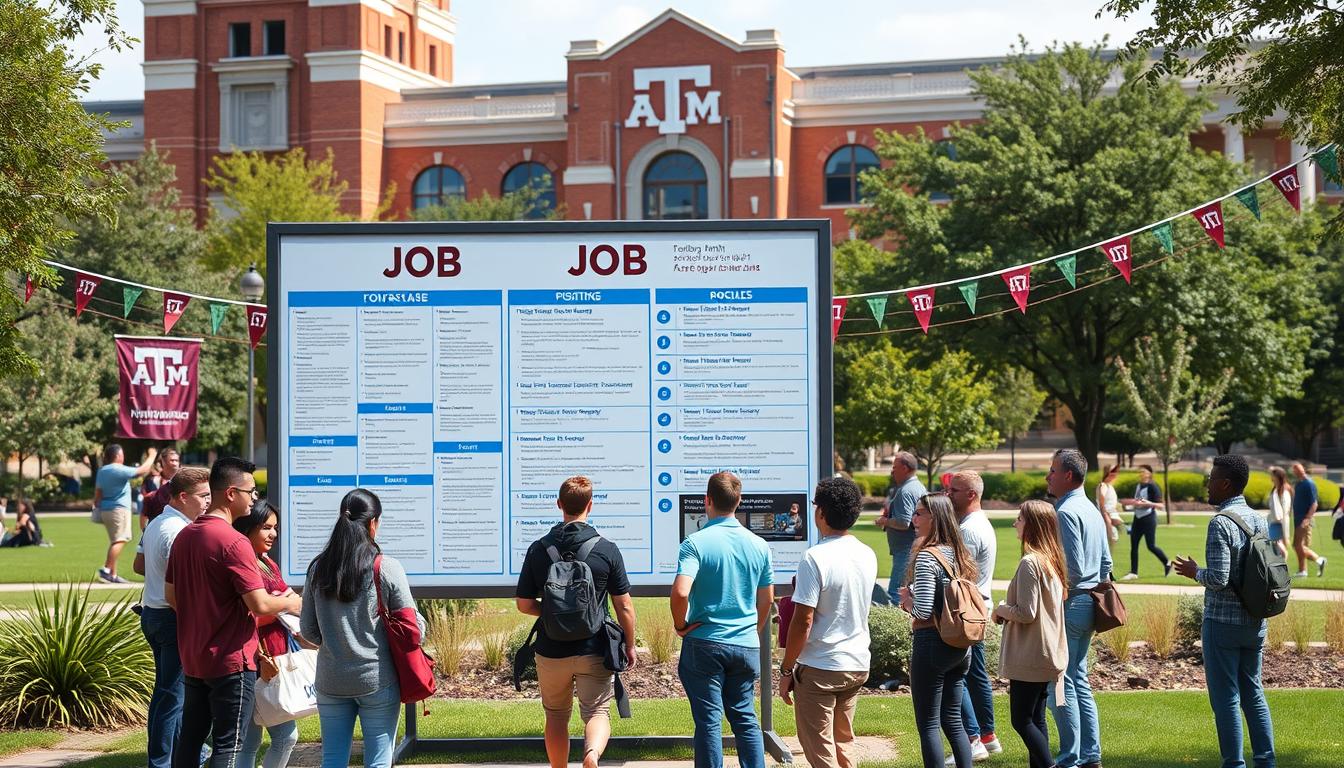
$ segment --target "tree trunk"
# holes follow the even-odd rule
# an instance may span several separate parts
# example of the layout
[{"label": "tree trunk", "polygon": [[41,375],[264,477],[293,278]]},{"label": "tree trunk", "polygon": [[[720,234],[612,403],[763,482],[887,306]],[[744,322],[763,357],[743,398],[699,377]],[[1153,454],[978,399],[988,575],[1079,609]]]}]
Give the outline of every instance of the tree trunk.
[{"label": "tree trunk", "polygon": [[1010,436],[1010,472],[1016,473],[1015,454],[1016,434]]},{"label": "tree trunk", "polygon": [[1163,480],[1164,480],[1163,502],[1165,511],[1166,522],[1169,526],[1172,522],[1172,516],[1170,504],[1171,498],[1169,483],[1169,462],[1164,459],[1162,463]]},{"label": "tree trunk", "polygon": [[1074,435],[1078,450],[1082,453],[1088,464],[1089,469],[1097,468],[1099,459],[1102,428],[1102,414],[1099,407],[1085,409],[1080,406],[1079,411],[1073,413],[1072,431]]}]

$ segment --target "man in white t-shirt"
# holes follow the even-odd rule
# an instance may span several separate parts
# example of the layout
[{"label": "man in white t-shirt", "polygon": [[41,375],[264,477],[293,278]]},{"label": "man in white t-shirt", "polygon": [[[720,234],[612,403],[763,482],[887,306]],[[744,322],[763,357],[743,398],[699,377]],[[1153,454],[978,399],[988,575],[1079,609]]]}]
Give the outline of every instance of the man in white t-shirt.
[{"label": "man in white t-shirt", "polygon": [[792,599],[795,607],[789,627],[778,692],[786,704],[793,704],[791,693],[797,698],[795,713],[798,737],[808,763],[812,768],[852,768],[855,764],[853,722],[859,691],[867,679],[870,662],[868,615],[878,568],[874,551],[849,532],[860,515],[861,491],[852,480],[842,477],[821,479],[813,495],[814,523],[821,539],[805,552],[799,565]]},{"label": "man in white t-shirt", "polygon": [[146,577],[141,606],[141,628],[151,648],[155,662],[155,684],[148,711],[147,748],[149,768],[169,768],[181,720],[184,692],[183,672],[177,645],[177,615],[166,600],[165,576],[172,546],[178,534],[207,509],[210,501],[209,469],[187,466],[178,470],[169,483],[170,503],[145,527],[137,552],[135,571]]},{"label": "man in white t-shirt", "polygon": [[[979,472],[964,470],[952,474],[946,491],[959,520],[959,528],[963,542],[976,563],[978,574],[977,585],[989,611],[994,610],[991,588],[996,559],[997,545],[994,529],[981,507],[984,484]],[[962,712],[964,726],[971,740],[973,758],[978,760],[1003,750],[996,736],[992,685],[984,659],[983,643],[976,643],[971,647],[969,668],[963,693]]]}]

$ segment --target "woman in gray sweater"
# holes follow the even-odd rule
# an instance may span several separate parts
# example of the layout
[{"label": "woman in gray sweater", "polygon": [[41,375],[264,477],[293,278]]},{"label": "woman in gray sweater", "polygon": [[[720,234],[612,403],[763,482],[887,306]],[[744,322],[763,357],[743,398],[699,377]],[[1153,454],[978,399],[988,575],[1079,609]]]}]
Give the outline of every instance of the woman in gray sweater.
[{"label": "woman in gray sweater", "polygon": [[[375,592],[373,563],[380,551],[375,541],[382,506],[377,496],[366,489],[354,489],[341,500],[340,513],[326,547],[309,566],[302,600],[301,629],[304,638],[319,645],[315,685],[319,711],[323,757],[322,768],[347,768],[356,716],[360,720],[364,741],[364,767],[385,768],[391,766],[400,709],[400,690]],[[394,558],[382,556],[380,569],[383,600],[388,612],[415,605],[404,570]]]}]

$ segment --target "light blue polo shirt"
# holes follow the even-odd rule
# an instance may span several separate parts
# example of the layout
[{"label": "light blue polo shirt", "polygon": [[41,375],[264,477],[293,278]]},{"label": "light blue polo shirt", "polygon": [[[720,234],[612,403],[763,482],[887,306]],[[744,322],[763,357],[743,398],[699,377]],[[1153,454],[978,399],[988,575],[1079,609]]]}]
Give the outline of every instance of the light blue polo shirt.
[{"label": "light blue polo shirt", "polygon": [[762,538],[743,528],[732,515],[708,521],[702,529],[686,538],[679,548],[677,575],[685,575],[693,579],[686,622],[702,624],[688,635],[693,638],[752,648],[758,648],[756,590],[773,584],[770,548]]},{"label": "light blue polo shirt", "polygon": [[129,482],[138,475],[138,468],[119,463],[117,464],[107,464],[99,468],[96,477],[96,485],[102,492],[102,499],[98,508],[103,511],[108,511],[118,508],[132,509],[132,496]]}]

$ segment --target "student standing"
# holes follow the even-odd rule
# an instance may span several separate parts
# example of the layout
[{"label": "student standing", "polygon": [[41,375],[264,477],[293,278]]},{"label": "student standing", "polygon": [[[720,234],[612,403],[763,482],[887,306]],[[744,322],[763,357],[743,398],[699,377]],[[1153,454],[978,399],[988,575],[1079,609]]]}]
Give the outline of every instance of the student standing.
[{"label": "student standing", "polygon": [[135,468],[124,464],[124,449],[119,445],[114,443],[106,445],[102,455],[103,463],[96,475],[93,501],[95,518],[106,530],[109,542],[104,565],[97,570],[97,578],[102,582],[124,584],[129,581],[117,574],[117,560],[126,543],[132,540],[131,520],[133,503],[130,481],[149,474],[157,454],[155,447],[149,448],[143,463]]},{"label": "student standing", "polygon": [[858,763],[851,751],[854,739],[853,722],[860,690],[867,679],[870,662],[868,619],[873,584],[878,573],[874,551],[849,532],[860,514],[861,491],[851,479],[840,476],[820,480],[813,494],[814,523],[821,539],[804,553],[799,565],[793,597],[794,611],[780,673],[779,694],[786,704],[794,704],[791,695],[796,699],[795,716],[798,738],[811,768],[852,768]]},{"label": "student standing", "polygon": [[1117,492],[1114,485],[1118,477],[1120,467],[1118,463],[1106,470],[1096,489],[1096,505],[1101,513],[1107,528],[1108,541],[1112,549],[1118,540],[1120,531],[1124,526]]},{"label": "student standing", "polygon": [[893,600],[897,599],[900,588],[905,582],[911,550],[915,539],[915,533],[911,524],[913,512],[920,498],[928,493],[918,478],[918,463],[913,454],[902,450],[894,456],[891,474],[891,488],[882,513],[875,521],[876,525],[887,533],[889,551],[892,558],[892,568],[886,589]]},{"label": "student standing", "polygon": [[971,768],[972,748],[964,726],[961,712],[964,689],[964,678],[969,666],[969,649],[950,646],[943,641],[934,619],[942,611],[945,589],[953,577],[975,580],[978,576],[973,558],[963,544],[951,502],[944,496],[926,495],[917,505],[913,519],[918,542],[907,575],[908,584],[900,592],[900,606],[914,617],[910,681],[912,700],[920,741],[924,768],[939,768],[944,765],[943,734],[950,743],[956,768]]},{"label": "student standing", "polygon": [[753,703],[753,690],[760,673],[759,637],[767,622],[773,597],[771,552],[762,538],[744,528],[734,516],[741,499],[741,481],[730,472],[719,472],[710,477],[704,503],[708,518],[705,527],[687,537],[680,546],[677,571],[670,598],[673,627],[684,640],[677,670],[689,701],[694,722],[694,752],[696,768],[722,768],[722,719],[726,716],[733,731],[741,768],[764,768],[764,743]]},{"label": "student standing", "polygon": [[[980,474],[972,470],[963,470],[953,474],[949,480],[946,492],[956,514],[962,541],[976,565],[978,576],[976,583],[985,605],[987,616],[992,610],[992,581],[997,555],[997,539],[992,525],[981,507],[984,484]],[[986,759],[989,754],[1003,752],[996,735],[992,683],[984,660],[983,641],[971,645],[969,667],[966,675],[962,705],[963,722],[971,742],[973,760]]]},{"label": "student standing", "polygon": [[1151,465],[1141,465],[1139,481],[1136,487],[1134,496],[1124,501],[1135,508],[1130,532],[1131,544],[1130,559],[1131,569],[1122,579],[1126,581],[1138,579],[1138,553],[1140,541],[1146,541],[1147,549],[1163,564],[1164,576],[1171,574],[1172,564],[1161,548],[1156,545],[1157,509],[1161,508],[1163,499],[1161,489],[1153,480],[1153,471]]},{"label": "student standing", "polygon": [[1290,547],[1286,529],[1293,514],[1293,501],[1292,486],[1289,482],[1286,474],[1282,468],[1275,466],[1270,469],[1272,485],[1268,498],[1268,536],[1282,555],[1286,557]]},{"label": "student standing", "polygon": [[1310,547],[1312,537],[1314,517],[1319,508],[1319,500],[1317,486],[1302,463],[1294,463],[1292,470],[1297,480],[1293,495],[1293,521],[1294,527],[1293,544],[1299,567],[1295,577],[1307,577],[1306,562],[1310,559],[1316,563],[1318,577],[1322,576],[1326,565],[1326,558],[1315,553]]},{"label": "student standing", "polygon": [[1063,602],[1066,572],[1055,510],[1048,503],[1034,500],[1022,504],[1013,526],[1022,545],[1022,557],[1004,598],[993,611],[994,621],[1004,626],[1000,650],[999,674],[1010,681],[1010,708],[1012,725],[1027,747],[1030,768],[1051,768],[1055,763],[1050,748],[1048,727],[1045,720],[1047,693],[1052,686],[1062,686],[1062,676],[1068,664]]}]

